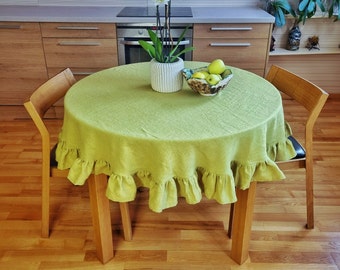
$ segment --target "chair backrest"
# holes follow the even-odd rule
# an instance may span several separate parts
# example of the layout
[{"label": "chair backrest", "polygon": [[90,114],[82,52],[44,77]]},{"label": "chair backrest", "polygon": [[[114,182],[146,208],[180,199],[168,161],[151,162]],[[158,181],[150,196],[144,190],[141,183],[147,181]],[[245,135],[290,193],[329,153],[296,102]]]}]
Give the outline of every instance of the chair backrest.
[{"label": "chair backrest", "polygon": [[306,155],[311,155],[313,136],[313,131],[314,125],[328,97],[328,93],[323,90],[319,87],[307,80],[293,73],[275,65],[272,65],[266,77],[266,79],[270,82],[279,90],[298,102],[300,104],[305,107],[308,112],[308,116],[305,127],[305,141]]},{"label": "chair backrest", "polygon": [[[68,68],[51,78],[35,90],[31,96],[23,103],[25,107],[39,131],[42,138],[42,142],[43,162],[49,163],[50,141],[50,136],[48,130],[45,125],[43,121],[43,117],[50,107],[65,95],[68,90],[76,81],[70,69]],[[43,165],[43,168],[46,168],[47,164],[45,164],[46,166]]]},{"label": "chair backrest", "polygon": [[309,113],[309,119],[308,120],[314,123],[323,107],[328,97],[328,93],[323,90],[319,87],[307,80],[287,70],[277,66],[273,65],[270,69],[266,77],[266,79],[270,82],[279,90],[295,100],[306,108]]},{"label": "chair backrest", "polygon": [[33,105],[40,118],[42,118],[49,108],[61,98],[65,95],[68,90],[76,81],[70,69],[68,68],[51,78],[35,90],[33,93],[25,103],[25,107],[29,103]]}]

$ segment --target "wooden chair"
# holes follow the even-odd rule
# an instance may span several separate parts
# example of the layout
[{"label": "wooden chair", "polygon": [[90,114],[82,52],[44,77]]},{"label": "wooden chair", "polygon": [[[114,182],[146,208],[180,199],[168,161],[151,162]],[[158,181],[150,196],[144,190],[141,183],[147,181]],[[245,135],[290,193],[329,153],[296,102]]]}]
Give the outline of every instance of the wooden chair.
[{"label": "wooden chair", "polygon": [[[40,133],[42,141],[42,224],[41,231],[42,237],[49,237],[50,207],[50,177],[61,177],[66,178],[68,174],[69,170],[58,170],[55,158],[55,146],[51,151],[50,138],[50,134],[44,122],[43,118],[48,109],[66,94],[69,89],[76,81],[70,69],[67,69],[50,79],[34,91],[32,95],[24,103],[25,107]],[[109,202],[105,195],[105,189],[107,182],[107,177],[102,175],[98,178],[98,184],[93,173],[88,180],[89,184],[92,214],[94,230],[96,235],[96,242],[97,254],[100,260],[104,263],[111,259],[113,255],[112,236],[110,214],[108,206]],[[130,216],[127,203],[120,203],[121,212],[125,239],[130,241],[132,237]],[[102,189],[98,193],[98,187]]]},{"label": "wooden chair", "polygon": [[[277,164],[281,170],[292,170],[301,168],[305,169],[306,193],[307,222],[306,227],[310,229],[314,228],[313,176],[313,131],[314,125],[328,97],[328,93],[323,90],[314,84],[280,67],[272,65],[266,77],[266,79],[270,82],[280,91],[296,101],[306,109],[308,114],[305,123],[304,142],[304,147],[292,136],[288,137],[292,142],[297,153],[296,157],[288,161],[279,161]],[[228,232],[229,238],[231,235],[233,216],[234,206],[232,203],[230,211],[229,227]]]}]

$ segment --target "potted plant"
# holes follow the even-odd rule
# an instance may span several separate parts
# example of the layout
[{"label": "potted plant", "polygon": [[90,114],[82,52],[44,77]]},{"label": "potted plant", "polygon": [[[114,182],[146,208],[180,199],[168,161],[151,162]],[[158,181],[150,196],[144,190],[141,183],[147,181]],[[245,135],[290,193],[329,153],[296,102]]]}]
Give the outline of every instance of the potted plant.
[{"label": "potted plant", "polygon": [[265,3],[265,7],[264,7],[267,12],[275,17],[275,26],[280,27],[284,26],[286,24],[286,20],[285,15],[289,14],[295,17],[296,15],[294,10],[288,0],[266,0]]},{"label": "potted plant", "polygon": [[[171,0],[154,0],[156,7],[156,32],[148,29],[148,33],[152,42],[150,43],[144,40],[139,40],[139,43],[145,51],[149,54],[152,59],[150,63],[151,81],[151,85],[154,90],[160,92],[174,92],[180,90],[183,84],[183,79],[181,71],[184,67],[183,61],[179,56],[194,49],[193,47],[188,47],[178,52],[179,45],[183,38],[188,27],[184,30],[179,39],[175,42],[173,42],[171,34]],[[164,22],[161,21],[160,11],[160,7],[164,7]]]},{"label": "potted plant", "polygon": [[[295,17],[296,15],[294,10],[288,1],[289,0],[265,0],[264,7],[264,8],[267,12],[275,17],[275,21],[273,27],[273,31],[275,27],[275,26],[280,27],[284,26],[286,23],[286,15],[289,14]],[[275,39],[272,35],[271,40],[270,51],[274,51]]]}]

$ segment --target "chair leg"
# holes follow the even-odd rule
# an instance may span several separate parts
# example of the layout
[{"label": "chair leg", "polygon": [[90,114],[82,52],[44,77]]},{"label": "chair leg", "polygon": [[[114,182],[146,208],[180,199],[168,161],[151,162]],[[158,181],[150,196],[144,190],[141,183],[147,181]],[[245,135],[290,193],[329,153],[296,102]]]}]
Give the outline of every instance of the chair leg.
[{"label": "chair leg", "polygon": [[232,235],[232,226],[234,214],[234,203],[233,203],[231,204],[230,205],[230,210],[229,219],[228,230],[227,234],[230,239]]},{"label": "chair leg", "polygon": [[122,220],[123,229],[124,233],[124,237],[126,241],[131,241],[132,239],[132,232],[131,219],[129,209],[129,205],[126,201],[125,203],[119,203],[120,207],[121,214]]},{"label": "chair leg", "polygon": [[312,167],[307,164],[306,165],[306,196],[307,216],[307,221],[306,228],[309,229],[313,229],[314,227],[314,201],[313,182],[313,175]]},{"label": "chair leg", "polygon": [[48,171],[47,176],[43,176],[47,174],[43,172],[42,181],[42,196],[41,200],[42,206],[42,210],[41,208],[42,213],[41,222],[42,222],[41,227],[41,236],[45,238],[49,238],[50,214],[50,180],[49,173]]},{"label": "chair leg", "polygon": [[105,263],[112,259],[114,255],[113,247],[111,222],[110,209],[109,201],[105,194],[107,185],[107,176],[103,174],[97,175],[91,175],[88,180],[90,198],[93,223],[95,238],[97,256],[102,263]]}]

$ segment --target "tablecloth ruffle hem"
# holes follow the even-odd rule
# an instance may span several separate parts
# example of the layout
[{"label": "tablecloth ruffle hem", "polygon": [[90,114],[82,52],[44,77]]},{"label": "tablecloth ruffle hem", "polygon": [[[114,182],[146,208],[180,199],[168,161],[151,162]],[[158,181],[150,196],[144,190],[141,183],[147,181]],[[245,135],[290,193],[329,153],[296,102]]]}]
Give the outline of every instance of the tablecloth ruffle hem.
[{"label": "tablecloth ruffle hem", "polygon": [[284,142],[281,142],[271,146],[267,146],[267,160],[258,162],[249,162],[243,163],[235,160],[231,161],[225,174],[217,174],[204,167],[193,168],[193,174],[189,177],[183,177],[176,175],[170,176],[160,181],[153,179],[152,173],[146,170],[141,170],[133,173],[135,175],[119,175],[111,171],[111,167],[109,163],[105,161],[86,161],[79,158],[78,149],[68,149],[66,142],[59,142],[56,153],[59,169],[70,169],[68,177],[71,182],[76,185],[83,185],[91,173],[99,174],[103,173],[109,176],[108,185],[106,193],[107,197],[112,201],[123,202],[133,201],[136,196],[137,188],[141,186],[149,188],[149,205],[150,209],[156,212],[160,212],[165,209],[177,205],[179,196],[184,197],[189,204],[199,203],[202,198],[202,192],[209,199],[213,199],[222,204],[231,203],[237,201],[235,187],[247,189],[252,181],[270,181],[284,179],[284,175],[277,166],[274,160],[288,160],[295,156],[295,151],[289,139]]}]

